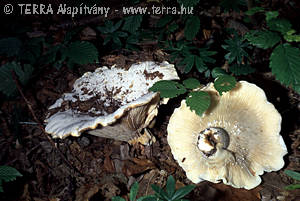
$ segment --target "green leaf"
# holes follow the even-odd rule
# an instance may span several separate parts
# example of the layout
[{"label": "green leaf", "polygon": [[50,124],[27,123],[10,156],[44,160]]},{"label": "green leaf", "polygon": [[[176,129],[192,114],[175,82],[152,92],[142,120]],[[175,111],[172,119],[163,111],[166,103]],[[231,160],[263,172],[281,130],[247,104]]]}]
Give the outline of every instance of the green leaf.
[{"label": "green leaf", "polygon": [[266,10],[262,7],[254,7],[249,10],[245,12],[245,14],[251,16],[259,12],[263,12]]},{"label": "green leaf", "polygon": [[[295,90],[299,89],[300,81],[300,51],[298,48],[294,47],[287,43],[283,44],[281,44],[276,47],[272,53],[270,57],[270,62],[269,64],[273,74],[281,83],[287,86],[292,86]],[[297,90],[298,93],[300,93],[300,90]]]},{"label": "green leaf", "polygon": [[142,19],[143,19],[143,15],[132,15],[134,16],[129,16],[124,18],[125,22],[122,28],[122,30],[127,31],[131,33],[132,33],[136,32],[141,25]]},{"label": "green leaf", "polygon": [[223,69],[219,67],[215,67],[212,71],[211,73],[213,78],[215,78],[219,77],[223,75],[227,75],[226,71]]},{"label": "green leaf", "polygon": [[136,199],[136,194],[137,196],[139,186],[137,182],[136,182],[131,186],[130,193],[129,197],[130,201],[135,201]]},{"label": "green leaf", "polygon": [[284,173],[290,177],[296,180],[300,181],[300,173],[290,170],[285,170]]},{"label": "green leaf", "polygon": [[283,34],[283,35],[287,33],[287,32],[291,30],[292,26],[290,22],[288,20],[284,19],[279,19],[275,18],[277,19],[272,19],[268,21],[267,22],[268,27],[273,31],[277,31]]},{"label": "green leaf", "polygon": [[164,98],[172,98],[176,97],[181,94],[183,94],[187,91],[186,90],[183,85],[180,84],[174,81],[166,80],[162,80],[157,82],[148,90],[155,92],[159,92],[161,97]]},{"label": "green leaf", "polygon": [[84,41],[83,42],[77,41],[72,43],[71,43],[66,50],[66,52],[65,53],[72,63],[81,64],[86,64],[96,62],[98,61],[98,51],[94,45],[92,43]]},{"label": "green leaf", "polygon": [[293,30],[288,31],[284,36],[284,39],[289,42],[300,42],[300,35],[295,35],[293,34],[297,32],[296,31],[292,29]]},{"label": "green leaf", "polygon": [[169,200],[169,198],[166,192],[161,188],[156,185],[152,184],[151,186],[155,193],[156,193],[157,197],[158,197],[165,200]]},{"label": "green leaf", "polygon": [[114,196],[113,198],[112,196],[112,201],[127,201],[125,199],[119,196]]},{"label": "green leaf", "polygon": [[192,40],[197,34],[199,32],[200,26],[200,20],[198,16],[191,16],[187,19],[186,24],[184,30],[184,34],[186,39],[188,40]]},{"label": "green leaf", "polygon": [[196,6],[199,2],[201,0],[177,0],[177,1],[179,4],[184,6],[185,7],[192,7]]},{"label": "green leaf", "polygon": [[292,190],[299,189],[300,188],[300,184],[293,184],[286,186],[285,189],[288,190]]},{"label": "green leaf", "polygon": [[200,83],[197,79],[193,78],[189,78],[185,80],[184,79],[183,83],[186,88],[191,89],[195,89],[199,87],[200,85]]},{"label": "green leaf", "polygon": [[17,176],[23,176],[19,171],[12,167],[8,166],[0,166],[0,180],[2,180],[6,182],[12,181],[16,179]]},{"label": "green leaf", "polygon": [[190,55],[186,57],[182,62],[184,65],[185,63],[184,73],[186,73],[190,72],[193,66],[194,66],[194,61],[195,57],[194,55]]},{"label": "green leaf", "polygon": [[175,180],[171,174],[168,178],[166,185],[166,192],[168,195],[168,197],[172,197],[175,191]]},{"label": "green leaf", "polygon": [[22,45],[22,43],[18,38],[12,37],[8,37],[10,38],[4,38],[0,40],[0,55],[2,55],[4,54],[10,57],[11,56],[13,56],[18,55]]},{"label": "green leaf", "polygon": [[247,33],[246,33],[245,37],[249,42],[251,44],[260,48],[267,49],[272,47],[276,44],[281,40],[279,35],[275,32],[269,31],[251,31]]},{"label": "green leaf", "polygon": [[12,167],[8,166],[0,166],[0,192],[3,192],[2,181],[9,182],[15,180],[17,176],[23,176],[19,171]]},{"label": "green leaf", "polygon": [[2,92],[7,96],[14,96],[16,93],[16,87],[15,82],[12,77],[12,71],[14,71],[17,76],[17,77],[21,83],[25,85],[28,81],[31,76],[33,71],[33,67],[30,65],[24,65],[24,71],[21,66],[15,62],[10,62],[12,63],[7,63],[1,66],[0,69],[0,91]]},{"label": "green leaf", "polygon": [[250,66],[251,65],[245,64],[234,64],[229,67],[230,72],[231,72],[237,76],[242,75],[247,75],[252,73],[255,72],[255,69]]},{"label": "green leaf", "polygon": [[186,186],[185,186],[177,190],[172,198],[172,200],[182,199],[180,198],[182,198],[193,190],[196,186],[194,185],[188,185]]},{"label": "green leaf", "polygon": [[205,72],[203,71],[207,70],[208,67],[207,66],[204,62],[202,58],[198,56],[195,56],[195,65],[197,69],[200,73]]},{"label": "green leaf", "polygon": [[162,17],[161,17],[156,24],[156,27],[161,28],[163,28],[174,19],[172,15],[166,15]]},{"label": "green leaf", "polygon": [[200,116],[209,108],[211,100],[209,95],[207,92],[201,91],[196,91],[194,92],[190,92],[187,99],[186,100],[187,106],[189,106],[191,110],[196,112],[196,114]]},{"label": "green leaf", "polygon": [[223,92],[231,91],[230,90],[234,88],[235,88],[236,84],[236,80],[233,76],[227,75],[223,75],[223,76],[216,78],[215,83],[214,81],[214,86],[217,91],[218,91],[221,96]]},{"label": "green leaf", "polygon": [[236,34],[235,35],[232,39],[229,39],[225,40],[226,45],[222,45],[222,46],[225,50],[230,51],[224,57],[229,63],[230,64],[235,61],[239,64],[241,64],[243,60],[243,57],[247,57],[249,56],[245,49],[245,46],[246,48],[248,44],[243,42],[242,38]]},{"label": "green leaf", "polygon": [[265,13],[266,17],[266,20],[267,22],[271,20],[272,19],[274,19],[278,17],[279,15],[278,11],[270,11]]},{"label": "green leaf", "polygon": [[148,196],[143,196],[137,199],[137,201],[159,201],[156,196],[152,195],[146,195]]}]

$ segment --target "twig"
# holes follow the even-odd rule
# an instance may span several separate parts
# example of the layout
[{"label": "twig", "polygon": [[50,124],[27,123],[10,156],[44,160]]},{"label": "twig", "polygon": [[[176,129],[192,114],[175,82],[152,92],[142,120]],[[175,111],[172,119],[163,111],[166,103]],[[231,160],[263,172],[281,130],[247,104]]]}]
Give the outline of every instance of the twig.
[{"label": "twig", "polygon": [[46,132],[43,126],[38,119],[35,114],[35,113],[32,108],[31,104],[25,96],[22,90],[17,77],[13,69],[12,72],[12,77],[14,81],[19,92],[26,103],[34,119],[37,123],[39,127],[42,131],[44,135],[48,140],[54,149],[54,150],[58,150],[57,151],[63,160],[69,167],[73,169],[81,175],[81,176],[84,175],[81,171],[72,165],[65,157],[62,153],[56,146],[54,142],[49,136]]}]

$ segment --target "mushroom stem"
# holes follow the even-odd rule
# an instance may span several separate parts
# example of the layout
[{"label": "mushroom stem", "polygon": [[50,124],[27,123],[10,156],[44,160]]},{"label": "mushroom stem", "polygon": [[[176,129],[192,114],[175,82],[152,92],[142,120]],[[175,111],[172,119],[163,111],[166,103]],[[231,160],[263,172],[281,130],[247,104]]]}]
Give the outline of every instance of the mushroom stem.
[{"label": "mushroom stem", "polygon": [[225,129],[218,127],[209,127],[211,128],[207,128],[199,133],[197,144],[198,147],[201,152],[207,157],[209,157],[213,155],[217,152],[217,148],[219,148],[226,149],[229,145],[230,139],[228,134]]}]

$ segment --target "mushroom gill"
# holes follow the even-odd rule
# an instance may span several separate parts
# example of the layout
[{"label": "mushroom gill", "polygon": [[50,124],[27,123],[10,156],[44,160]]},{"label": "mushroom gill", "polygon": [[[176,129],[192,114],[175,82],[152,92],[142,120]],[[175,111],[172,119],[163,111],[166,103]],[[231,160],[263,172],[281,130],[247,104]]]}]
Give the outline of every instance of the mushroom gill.
[{"label": "mushroom gill", "polygon": [[264,172],[276,171],[280,169],[284,166],[283,156],[288,152],[281,136],[279,133],[281,128],[281,116],[272,104],[267,101],[264,91],[255,85],[244,81],[237,82],[236,88],[220,96],[214,88],[212,83],[201,89],[209,93],[212,101],[210,107],[202,116],[198,116],[195,112],[192,112],[183,99],[180,107],[176,109],[170,119],[168,127],[168,142],[174,157],[185,171],[188,177],[192,182],[197,183],[206,180],[216,183],[223,181],[223,183],[239,188],[252,189],[261,183],[260,175]]}]

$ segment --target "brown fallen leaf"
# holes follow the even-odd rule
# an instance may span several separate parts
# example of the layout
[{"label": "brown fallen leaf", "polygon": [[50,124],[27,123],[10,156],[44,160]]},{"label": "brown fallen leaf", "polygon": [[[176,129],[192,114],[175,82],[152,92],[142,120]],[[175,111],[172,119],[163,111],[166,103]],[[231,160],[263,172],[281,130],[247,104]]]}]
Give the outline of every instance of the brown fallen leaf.
[{"label": "brown fallen leaf", "polygon": [[259,186],[251,190],[242,189],[234,188],[230,186],[221,183],[219,184],[212,184],[211,186],[219,191],[219,195],[221,196],[218,196],[217,201],[242,201],[240,200],[247,201],[260,201],[261,199],[259,191],[263,188]]},{"label": "brown fallen leaf", "polygon": [[124,160],[123,173],[127,176],[129,176],[142,173],[146,171],[147,170],[154,169],[155,167],[154,163],[151,161],[147,159],[143,159],[133,158],[133,159],[125,161]]},{"label": "brown fallen leaf", "polygon": [[76,197],[75,201],[87,201],[94,195],[99,191],[100,187],[100,185],[92,184],[88,184],[86,185],[81,186],[76,190],[75,195],[76,193]]}]

